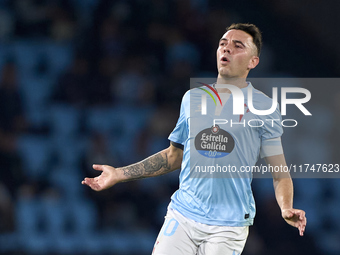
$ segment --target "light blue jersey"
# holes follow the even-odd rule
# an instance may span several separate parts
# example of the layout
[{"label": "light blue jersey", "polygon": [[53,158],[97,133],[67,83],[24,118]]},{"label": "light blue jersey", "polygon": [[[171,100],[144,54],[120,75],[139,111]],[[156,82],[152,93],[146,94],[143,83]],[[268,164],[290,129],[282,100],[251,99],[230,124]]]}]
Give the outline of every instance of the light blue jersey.
[{"label": "light blue jersey", "polygon": [[[251,188],[252,172],[244,172],[246,166],[255,166],[261,151],[261,147],[268,139],[279,138],[283,132],[281,124],[281,115],[278,109],[272,114],[263,116],[253,114],[249,111],[247,98],[248,88],[252,88],[253,94],[253,107],[258,110],[266,110],[271,108],[272,100],[261,92],[255,89],[248,82],[248,87],[241,90],[245,98],[244,104],[245,110],[243,115],[233,115],[233,95],[220,93],[221,101],[215,100],[210,96],[206,96],[207,108],[207,114],[202,116],[202,97],[207,92],[199,88],[192,89],[185,94],[182,100],[180,115],[176,127],[170,135],[168,140],[184,145],[183,158],[181,168],[179,189],[171,197],[170,207],[178,211],[185,216],[198,222],[211,225],[230,226],[245,226],[252,225],[255,214],[255,204]],[[213,126],[214,120],[219,119],[218,125]]]}]

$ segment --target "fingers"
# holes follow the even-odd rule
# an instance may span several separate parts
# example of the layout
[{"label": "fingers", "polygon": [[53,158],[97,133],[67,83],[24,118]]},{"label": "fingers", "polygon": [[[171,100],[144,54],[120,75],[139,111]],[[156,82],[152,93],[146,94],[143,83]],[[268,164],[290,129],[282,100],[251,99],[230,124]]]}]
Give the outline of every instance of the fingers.
[{"label": "fingers", "polygon": [[[95,178],[90,178],[86,177],[81,183],[81,184],[90,186],[92,188],[95,182]],[[93,164],[93,169],[97,170],[98,171],[103,171],[104,166],[103,165]]]},{"label": "fingers", "polygon": [[305,216],[305,212],[303,210],[299,210],[295,209],[294,211],[294,215],[295,214],[299,216],[299,220],[304,220]]},{"label": "fingers", "polygon": [[[97,191],[102,190],[102,187],[98,184],[99,176],[98,176],[94,178],[87,178],[89,177],[84,178],[84,179],[81,183],[88,186],[94,190]],[[93,164],[93,169],[94,169],[98,171],[104,171],[105,165],[103,165]]]},{"label": "fingers", "polygon": [[305,212],[302,210],[294,210],[294,213],[297,217],[298,215],[298,227],[300,236],[303,236],[305,231],[305,229],[307,222],[307,218],[305,216]]},{"label": "fingers", "polygon": [[282,212],[283,219],[284,218],[287,222],[287,223],[297,228],[298,228],[300,236],[303,236],[304,234],[307,222],[307,219],[305,215],[305,211],[297,209],[284,209]]},{"label": "fingers", "polygon": [[303,236],[304,234],[305,228],[306,224],[305,226],[304,222],[299,222],[299,226],[298,227],[300,236]]},{"label": "fingers", "polygon": [[112,186],[116,183],[115,180],[111,180],[115,177],[112,177],[112,172],[115,168],[112,167],[107,165],[103,165],[93,164],[93,169],[98,171],[102,171],[102,173],[98,176],[94,178],[88,178],[86,177],[82,182],[82,184],[87,185],[96,191],[100,191],[104,189],[106,189]]},{"label": "fingers", "polygon": [[301,223],[298,228],[299,230],[300,236],[303,236],[305,231],[306,223],[306,217],[304,223]]},{"label": "fingers", "polygon": [[[303,236],[303,234],[304,234],[307,222],[307,218],[305,216],[305,212],[304,215],[303,219],[301,219],[301,225],[301,229],[299,229],[300,231],[300,235]],[[301,218],[301,216],[299,217]]]},{"label": "fingers", "polygon": [[97,182],[96,183],[95,178],[85,178],[81,183],[84,185],[86,185],[90,187],[92,189],[96,191],[99,191],[101,189]]},{"label": "fingers", "polygon": [[93,164],[93,169],[97,170],[98,171],[103,171],[104,167],[104,165]]},{"label": "fingers", "polygon": [[284,218],[286,218],[290,219],[294,217],[295,215],[298,219],[299,220],[303,221],[305,218],[305,212],[303,210],[295,209],[291,209],[287,210],[284,210],[283,212]]},{"label": "fingers", "polygon": [[302,225],[306,226],[307,220],[305,214],[306,213],[302,210],[296,210],[295,214],[299,217],[299,221],[300,221]]},{"label": "fingers", "polygon": [[91,181],[92,183],[91,178],[86,178],[88,177],[84,178],[84,179],[81,183],[81,184],[90,186],[91,183]]},{"label": "fingers", "polygon": [[306,225],[306,220],[305,213],[303,210],[302,213],[300,215],[300,220],[303,221]]}]

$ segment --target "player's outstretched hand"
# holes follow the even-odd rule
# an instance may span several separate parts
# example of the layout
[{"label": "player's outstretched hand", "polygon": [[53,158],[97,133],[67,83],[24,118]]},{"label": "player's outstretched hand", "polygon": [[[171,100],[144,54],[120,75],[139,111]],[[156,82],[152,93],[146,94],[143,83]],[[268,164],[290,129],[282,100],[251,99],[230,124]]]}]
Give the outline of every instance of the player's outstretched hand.
[{"label": "player's outstretched hand", "polygon": [[303,236],[307,222],[307,218],[305,217],[305,213],[303,210],[295,209],[285,209],[283,210],[282,211],[282,216],[287,223],[299,229],[300,236]]},{"label": "player's outstretched hand", "polygon": [[118,182],[116,176],[116,172],[115,168],[107,165],[98,165],[94,164],[93,167],[95,170],[102,171],[102,173],[98,176],[94,178],[90,178],[86,177],[82,182],[82,184],[87,185],[96,191],[99,191],[110,188]]}]

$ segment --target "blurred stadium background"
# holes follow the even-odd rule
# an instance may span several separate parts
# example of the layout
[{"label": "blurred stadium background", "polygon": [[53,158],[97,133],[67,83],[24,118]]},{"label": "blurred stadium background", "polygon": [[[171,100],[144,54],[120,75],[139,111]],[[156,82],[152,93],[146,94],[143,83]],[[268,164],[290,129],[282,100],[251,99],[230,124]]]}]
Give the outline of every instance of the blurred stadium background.
[{"label": "blurred stadium background", "polygon": [[[0,254],[95,254],[142,255],[151,253],[155,239],[161,226],[171,194],[178,188],[178,171],[166,176],[118,185],[108,191],[96,193],[80,184],[84,176],[97,175],[91,168],[93,162],[121,166],[140,160],[168,146],[167,137],[176,123],[182,95],[189,89],[190,77],[216,77],[215,51],[226,26],[237,21],[255,23],[263,31],[264,45],[259,67],[250,73],[252,77],[338,77],[340,72],[339,19],[340,6],[337,1],[249,0],[227,1],[185,0],[0,0]],[[257,215],[243,255],[319,254],[340,255],[340,179],[312,179],[295,179],[295,207],[307,210],[308,223],[305,237],[300,238],[297,231],[285,224],[280,215],[270,179],[254,179],[253,186],[257,204]],[[313,115],[310,119],[304,119],[294,131],[285,128],[284,143],[288,163],[339,163],[340,125],[340,86],[328,87],[323,82],[311,85],[312,99],[308,106]],[[262,84],[259,88],[271,95],[271,85]],[[290,86],[299,86],[299,81],[292,79]]]}]

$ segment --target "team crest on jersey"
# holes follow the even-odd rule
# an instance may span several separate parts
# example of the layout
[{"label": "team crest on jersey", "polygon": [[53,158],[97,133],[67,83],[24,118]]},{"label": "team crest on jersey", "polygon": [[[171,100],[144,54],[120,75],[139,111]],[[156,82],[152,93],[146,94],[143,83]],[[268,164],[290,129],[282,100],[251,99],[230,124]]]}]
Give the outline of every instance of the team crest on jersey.
[{"label": "team crest on jersey", "polygon": [[226,131],[222,129],[217,125],[210,128],[205,129],[198,133],[195,138],[195,147],[198,152],[202,155],[209,158],[219,158],[224,157],[231,153],[235,146],[235,142],[232,136]]},{"label": "team crest on jersey", "polygon": [[218,133],[220,128],[218,127],[220,126],[216,125],[211,127],[211,131],[213,134],[217,134]]}]

